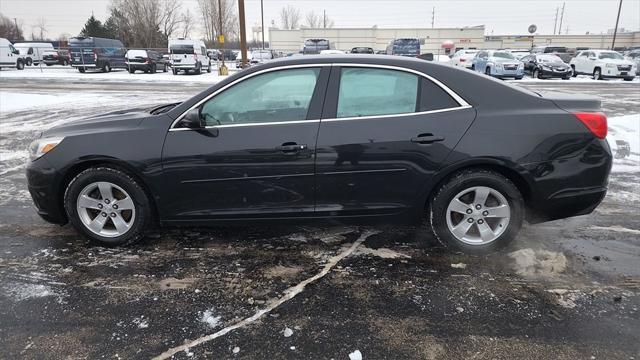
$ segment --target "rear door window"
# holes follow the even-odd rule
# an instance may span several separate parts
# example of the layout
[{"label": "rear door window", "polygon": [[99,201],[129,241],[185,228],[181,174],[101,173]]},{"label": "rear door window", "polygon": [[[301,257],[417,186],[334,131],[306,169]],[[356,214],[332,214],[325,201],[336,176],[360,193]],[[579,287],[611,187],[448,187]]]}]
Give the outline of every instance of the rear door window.
[{"label": "rear door window", "polygon": [[348,68],[342,68],[340,82],[336,117],[339,118],[411,113],[416,111],[418,94],[418,76],[404,71],[372,68]]},{"label": "rear door window", "polygon": [[427,111],[447,109],[458,107],[461,105],[455,100],[443,89],[428,79],[422,77],[419,92],[419,104],[418,111]]}]

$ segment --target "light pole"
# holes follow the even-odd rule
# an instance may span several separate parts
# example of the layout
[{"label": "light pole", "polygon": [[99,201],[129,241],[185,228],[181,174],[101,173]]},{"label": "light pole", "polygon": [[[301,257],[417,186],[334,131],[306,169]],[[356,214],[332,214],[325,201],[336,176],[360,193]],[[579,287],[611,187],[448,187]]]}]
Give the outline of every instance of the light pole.
[{"label": "light pole", "polygon": [[612,41],[611,50],[614,50],[615,43],[616,39],[618,26],[619,22],[620,13],[621,13],[622,0],[619,1],[619,6],[617,16],[615,28],[614,27],[614,32]]},{"label": "light pole", "polygon": [[262,42],[262,48],[264,51],[265,47],[264,32],[265,31],[264,26],[264,19],[263,4],[263,0],[260,1],[261,7],[261,24]]},{"label": "light pole", "polygon": [[245,17],[244,0],[238,0],[239,17],[240,29],[240,40],[241,56],[242,60],[241,67],[245,69],[247,62],[247,55],[246,38]]}]

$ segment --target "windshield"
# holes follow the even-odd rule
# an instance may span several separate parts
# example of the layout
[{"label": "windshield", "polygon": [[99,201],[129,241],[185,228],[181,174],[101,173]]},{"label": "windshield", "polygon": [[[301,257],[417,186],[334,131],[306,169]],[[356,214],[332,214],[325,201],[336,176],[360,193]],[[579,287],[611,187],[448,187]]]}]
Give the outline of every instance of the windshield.
[{"label": "windshield", "polygon": [[492,57],[508,59],[515,59],[513,55],[509,52],[497,52],[499,51],[495,52],[491,55]]},{"label": "windshield", "polygon": [[559,62],[563,62],[561,58],[555,55],[542,55],[537,57],[540,62],[547,63]]},{"label": "windshield", "polygon": [[599,55],[599,59],[616,59],[621,60],[624,58],[619,53],[615,52],[601,52]]},{"label": "windshield", "polygon": [[171,45],[170,49],[171,53],[176,54],[194,54],[194,45]]},{"label": "windshield", "polygon": [[567,52],[567,48],[565,47],[548,47],[543,51],[546,53],[565,53]]}]

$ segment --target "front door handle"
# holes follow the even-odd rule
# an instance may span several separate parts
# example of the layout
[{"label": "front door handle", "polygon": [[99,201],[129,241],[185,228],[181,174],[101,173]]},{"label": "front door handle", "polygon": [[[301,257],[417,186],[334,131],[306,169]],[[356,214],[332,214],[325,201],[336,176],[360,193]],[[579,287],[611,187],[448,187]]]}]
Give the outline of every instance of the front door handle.
[{"label": "front door handle", "polygon": [[436,142],[444,141],[445,139],[444,137],[438,136],[433,135],[435,134],[429,133],[424,133],[426,134],[421,134],[416,137],[412,138],[411,137],[411,142],[422,144],[430,144]]},{"label": "front door handle", "polygon": [[298,144],[294,142],[286,142],[288,143],[284,143],[280,146],[277,146],[276,149],[277,150],[287,154],[294,154],[304,150],[307,148],[307,145],[302,144]]}]

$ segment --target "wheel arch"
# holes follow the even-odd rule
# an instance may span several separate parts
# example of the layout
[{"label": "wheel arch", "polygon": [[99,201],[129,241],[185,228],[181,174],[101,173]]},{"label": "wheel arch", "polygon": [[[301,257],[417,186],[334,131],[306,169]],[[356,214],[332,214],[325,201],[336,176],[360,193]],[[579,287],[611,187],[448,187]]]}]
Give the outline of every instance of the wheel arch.
[{"label": "wheel arch", "polygon": [[64,195],[67,187],[74,178],[84,170],[94,167],[106,167],[121,171],[132,177],[142,188],[147,196],[150,204],[153,217],[157,220],[159,219],[159,211],[155,196],[148,183],[144,181],[144,177],[134,168],[122,160],[114,158],[101,157],[81,161],[74,164],[64,171],[62,178],[58,187],[58,199],[57,203],[65,217],[67,216],[64,207]]},{"label": "wheel arch", "polygon": [[461,171],[480,169],[493,171],[503,176],[512,181],[522,196],[526,207],[530,206],[532,199],[533,185],[526,169],[516,164],[501,159],[489,158],[478,158],[456,163],[439,170],[432,181],[432,185],[429,190],[425,192],[421,199],[424,208],[428,207],[428,203],[435,192],[455,174]]}]

